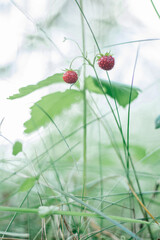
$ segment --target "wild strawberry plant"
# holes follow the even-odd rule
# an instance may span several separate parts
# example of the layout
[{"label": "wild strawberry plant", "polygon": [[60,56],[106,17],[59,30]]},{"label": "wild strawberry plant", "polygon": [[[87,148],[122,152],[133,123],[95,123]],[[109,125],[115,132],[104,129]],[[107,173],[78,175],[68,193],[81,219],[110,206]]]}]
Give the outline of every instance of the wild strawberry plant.
[{"label": "wild strawberry plant", "polygon": [[[59,86],[59,90],[46,95],[32,105],[30,109],[30,119],[23,124],[25,128],[24,133],[29,134],[53,126],[56,130],[51,140],[53,143],[49,149],[47,140],[39,134],[42,143],[46,150],[40,154],[35,153],[35,157],[30,160],[23,149],[22,143],[16,141],[13,146],[13,155],[16,156],[20,153],[24,155],[27,161],[23,166],[10,175],[4,178],[0,183],[4,183],[10,178],[24,171],[25,177],[23,183],[19,178],[14,181],[20,185],[16,191],[18,196],[25,192],[25,195],[21,202],[20,206],[0,206],[0,211],[9,212],[15,212],[4,233],[0,233],[4,237],[11,227],[18,213],[25,214],[34,214],[35,218],[34,223],[36,231],[30,226],[28,227],[30,239],[39,239],[40,234],[42,239],[98,239],[101,234],[105,236],[105,239],[119,239],[122,237],[126,239],[154,239],[157,235],[157,228],[154,232],[153,228],[158,222],[148,207],[142,190],[142,186],[135,165],[134,157],[132,154],[134,146],[130,145],[130,118],[131,104],[140,94],[141,90],[134,86],[134,75],[136,70],[139,53],[139,46],[136,52],[131,84],[125,84],[111,80],[109,73],[113,70],[117,70],[118,57],[109,52],[103,54],[93,30],[84,11],[85,1],[81,1],[74,0],[80,13],[82,35],[82,44],[80,45],[74,40],[70,42],[80,50],[80,55],[73,58],[66,67],[65,73],[61,70],[34,85],[30,85],[20,88],[19,92],[9,97],[9,101],[25,97],[40,89],[51,86]],[[113,162],[120,170],[113,176],[119,179],[115,186],[111,186],[111,192],[119,183],[118,187],[123,190],[126,189],[125,197],[122,199],[112,199],[108,202],[106,193],[108,181],[112,178],[108,174],[112,167]],[[59,125],[58,118],[63,118],[66,122],[71,124],[71,130],[74,126],[74,117],[70,109],[82,109],[81,116],[76,118],[76,122],[80,123],[80,127],[71,131],[68,135],[64,135]],[[93,39],[93,46],[95,45],[97,49],[94,55],[87,54],[85,29],[88,28]],[[88,163],[95,154],[98,161],[99,178],[95,178],[94,167],[94,163],[90,165],[91,170],[89,175],[87,169]],[[124,126],[120,113],[120,109],[126,109],[127,113],[126,120],[126,126],[127,131],[125,133]],[[105,160],[106,148],[112,148],[112,156],[107,156],[107,164],[102,159],[102,152],[104,152],[103,157]],[[71,146],[70,137],[75,134],[82,129],[82,136],[78,135],[74,140],[74,145]],[[106,146],[102,144],[102,132],[107,138],[110,144]],[[107,109],[107,113],[103,114],[98,103],[103,98],[103,108]],[[65,160],[67,168],[63,165],[63,169],[59,169],[58,163],[61,159]],[[32,172],[31,176],[25,172],[25,168],[32,165]],[[74,63],[79,59],[81,59],[77,70],[73,68]],[[130,216],[127,212],[127,217],[120,214],[121,210],[125,210],[129,210]],[[90,130],[89,125],[94,122],[98,125]],[[105,118],[108,113],[111,115],[109,124]],[[156,120],[156,128],[160,127],[159,120],[159,116]],[[92,147],[93,141],[92,136],[96,136],[96,144]],[[116,129],[116,137],[111,127],[112,123]],[[79,144],[79,142],[82,142],[75,155],[74,150]],[[143,149],[137,149],[141,152],[143,160],[144,154]],[[103,78],[100,77],[102,70],[105,74]],[[42,225],[38,232],[39,221]],[[91,69],[92,74],[88,74],[88,69]],[[22,206],[27,200],[27,207]],[[56,152],[62,152],[59,157]],[[108,207],[115,206],[115,210]],[[71,172],[66,170],[71,167]],[[89,117],[94,115],[95,119]],[[29,203],[31,195],[31,206]],[[63,172],[63,179],[60,173]],[[53,233],[55,229],[57,229],[56,233]],[[25,235],[16,235],[22,237]],[[105,172],[103,169],[105,165]]]}]

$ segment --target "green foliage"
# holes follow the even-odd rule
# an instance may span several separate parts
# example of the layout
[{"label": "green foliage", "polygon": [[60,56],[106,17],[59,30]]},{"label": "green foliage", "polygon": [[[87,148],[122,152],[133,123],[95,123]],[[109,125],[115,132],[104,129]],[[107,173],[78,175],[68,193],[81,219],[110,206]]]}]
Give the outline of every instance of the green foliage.
[{"label": "green foliage", "polygon": [[11,100],[23,97],[41,88],[51,85],[51,84],[64,82],[62,77],[63,75],[62,73],[59,73],[55,74],[41,81],[34,85],[29,85],[25,87],[19,89],[19,93],[13,95],[8,98]]},{"label": "green foliage", "polygon": [[[159,147],[153,150],[153,151],[148,154],[145,155],[143,159],[142,157],[143,163],[144,164],[150,165],[149,164],[153,166],[155,165],[153,164],[159,164],[160,149]],[[156,170],[159,171],[159,169],[157,166]]]},{"label": "green foliage", "polygon": [[33,187],[34,186],[37,179],[37,177],[29,177],[31,178],[27,178],[20,187],[19,190],[21,192],[27,191]]},{"label": "green foliage", "polygon": [[[82,98],[82,94],[80,91],[72,90],[68,90],[63,93],[59,92],[53,93],[48,95],[41,98],[41,100],[34,104],[31,108],[31,119],[24,123],[25,128],[25,133],[30,133],[49,123],[50,119],[42,110],[42,109],[52,118],[62,113],[62,111],[70,107],[74,103],[78,102]],[[116,99],[119,104],[124,107],[129,103],[130,87],[126,85],[114,82],[112,84],[112,90],[109,83],[105,80],[101,79],[102,84],[105,92],[107,94],[111,97]],[[14,100],[15,99],[23,97],[39,89],[50,85],[55,83],[59,83],[63,82],[62,74],[59,73],[49,77],[41,81],[34,85],[30,85],[19,89],[19,93],[13,95],[8,98]],[[102,92],[98,82],[96,78],[90,76],[86,78],[86,88],[90,91],[100,94],[102,94]],[[137,88],[133,87],[132,96],[131,102],[137,97],[140,90]],[[75,85],[79,88],[79,82]]]},{"label": "green foliage", "polygon": [[12,153],[15,157],[18,153],[22,152],[22,143],[18,141],[16,141],[13,146],[13,150]]},{"label": "green foliage", "polygon": [[31,117],[28,121],[24,123],[25,128],[26,126],[25,133],[30,133],[36,130],[50,122],[50,120],[48,116],[42,111],[42,109],[52,118],[53,118],[60,114],[65,110],[69,108],[73,104],[80,101],[81,100],[83,95],[82,92],[75,90],[67,90],[64,92],[58,92],[50,94],[41,98],[41,100],[34,104],[31,108]]},{"label": "green foliage", "polygon": [[138,145],[134,145],[130,144],[130,149],[131,153],[134,158],[135,159],[139,160],[143,158],[144,156],[145,158],[146,153],[146,149],[142,146]]},{"label": "green foliage", "polygon": [[155,127],[156,129],[160,128],[160,115],[156,118],[155,123]]},{"label": "green foliage", "polygon": [[[145,157],[146,155],[146,150],[144,146],[134,144],[130,144],[129,148],[130,150],[130,152],[132,156],[135,160],[139,160]],[[118,146],[121,150],[122,152],[123,150],[123,144],[120,143],[116,145],[118,145]],[[112,146],[110,146],[110,149],[112,149]],[[113,156],[113,153],[112,154]]]},{"label": "green foliage", "polygon": [[[110,85],[110,84],[107,80],[101,79],[100,80],[101,82],[104,90],[106,94],[110,96],[111,98],[115,98],[119,104],[120,105],[123,107],[126,107],[129,103],[129,99],[131,87],[129,85],[121,84],[123,83],[114,82],[110,83],[112,84],[112,89]],[[89,76],[86,79],[86,87],[89,91],[100,94],[103,94],[100,86],[97,79],[95,77]],[[135,100],[137,98],[140,91],[141,90],[133,86],[131,101]]]},{"label": "green foliage", "polygon": [[[61,73],[42,78],[28,86],[24,85],[16,92],[10,94],[9,100],[19,99],[35,92],[42,93],[33,103],[30,110],[30,115],[24,124],[26,133],[31,133],[51,123],[50,127],[32,136],[24,136],[26,142],[23,154],[16,155],[22,151],[22,144],[13,147],[13,154],[20,157],[10,157],[7,150],[6,136],[1,134],[1,151],[0,172],[1,176],[0,199],[0,238],[13,237],[35,239],[65,239],[69,238],[92,239],[145,239],[159,239],[159,228],[158,224],[155,229],[151,218],[145,214],[127,183],[131,185],[139,198],[158,221],[160,214],[159,158],[160,154],[159,141],[159,132],[153,128],[153,119],[150,113],[158,103],[158,94],[154,101],[150,101],[150,97],[157,93],[158,85],[148,85],[149,77],[151,82],[157,81],[157,74],[150,76],[150,69],[157,69],[145,57],[144,51],[151,47],[153,52],[154,39],[133,40],[136,36],[129,33],[130,41],[126,42],[127,32],[120,33],[122,21],[119,21],[119,12],[126,15],[126,10],[121,0],[115,4],[105,0],[85,1],[56,1],[53,9],[53,1],[48,0],[39,8],[43,11],[33,11],[32,7],[36,7],[36,5],[24,3],[20,4],[12,1],[9,7],[22,12],[22,18],[26,18],[20,36],[22,41],[18,42],[18,56],[11,51],[11,63],[1,66],[0,73],[2,80],[2,96],[3,94],[3,81],[14,71],[15,76],[21,76],[22,83],[24,72],[33,78],[36,73],[41,74],[39,67],[45,65],[46,73],[51,67],[55,68],[69,67],[69,64],[77,69],[81,80],[76,82],[71,90],[67,90],[71,85],[64,82]],[[114,97],[117,102],[118,108],[113,117],[112,108],[105,104],[96,105],[87,98],[89,91],[93,93],[93,101],[105,99],[95,75],[89,76],[95,70],[93,65],[85,68],[83,56],[92,60],[97,52],[96,45],[102,50],[112,48],[117,63],[121,57],[124,64],[122,68],[121,75],[126,73],[132,75],[139,70],[141,76],[148,76],[144,84],[144,95],[142,101],[135,101],[133,112],[127,109],[131,92],[131,85],[121,84],[118,76],[115,82],[109,82],[107,77],[100,79],[106,95],[113,105],[115,111]],[[143,30],[140,17],[134,20],[132,5],[130,14],[135,28],[138,19],[137,32]],[[141,91],[137,88],[133,87],[131,102],[135,100]],[[80,91],[79,82],[84,86],[85,78],[87,91]],[[140,44],[140,55],[135,55],[138,41]],[[156,128],[160,128],[160,115],[156,120]],[[42,91],[52,87],[53,91],[45,94]],[[88,220],[87,226],[81,222],[82,218]],[[62,44],[62,40],[65,35],[68,41]],[[2,108],[2,118],[4,114],[9,117]],[[33,24],[33,28],[28,28],[28,24]],[[109,235],[104,236],[104,228]],[[117,64],[113,70],[117,73]],[[8,143],[8,148],[12,150],[12,146]],[[136,56],[135,65],[131,66]],[[14,76],[11,81],[16,84]],[[36,175],[30,174],[31,169]],[[5,10],[8,15],[8,5]],[[82,112],[76,110],[79,106]],[[26,70],[25,63],[29,63]],[[83,52],[79,51],[77,44]],[[132,61],[126,66],[128,60]],[[149,71],[144,72],[148,66]],[[145,48],[142,47],[145,41]]]}]

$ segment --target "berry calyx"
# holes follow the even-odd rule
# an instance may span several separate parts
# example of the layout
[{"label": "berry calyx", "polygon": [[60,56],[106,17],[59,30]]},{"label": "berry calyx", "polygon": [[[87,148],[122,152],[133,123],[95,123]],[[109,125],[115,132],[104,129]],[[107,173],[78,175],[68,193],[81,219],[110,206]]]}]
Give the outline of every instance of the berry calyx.
[{"label": "berry calyx", "polygon": [[112,69],[114,67],[115,61],[114,57],[111,57],[113,56],[109,53],[104,54],[106,55],[100,54],[98,57],[98,64],[101,69],[106,70],[107,70],[107,71]]},{"label": "berry calyx", "polygon": [[63,75],[63,80],[67,83],[71,84],[75,83],[78,79],[78,76],[76,72],[72,70],[67,70]]}]

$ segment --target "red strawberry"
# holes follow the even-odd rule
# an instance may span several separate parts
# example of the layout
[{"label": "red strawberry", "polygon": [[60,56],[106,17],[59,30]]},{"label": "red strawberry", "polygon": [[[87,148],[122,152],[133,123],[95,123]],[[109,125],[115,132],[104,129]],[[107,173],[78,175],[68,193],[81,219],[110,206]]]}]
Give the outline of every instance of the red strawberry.
[{"label": "red strawberry", "polygon": [[75,83],[78,79],[78,76],[76,72],[72,70],[67,70],[63,75],[63,80],[67,83],[71,84]]},{"label": "red strawberry", "polygon": [[105,55],[100,55],[98,58],[98,63],[99,67],[103,69],[103,70],[107,70],[107,71],[112,69],[114,67],[115,61],[113,57],[111,57],[113,56],[109,54],[111,53],[106,53]]}]

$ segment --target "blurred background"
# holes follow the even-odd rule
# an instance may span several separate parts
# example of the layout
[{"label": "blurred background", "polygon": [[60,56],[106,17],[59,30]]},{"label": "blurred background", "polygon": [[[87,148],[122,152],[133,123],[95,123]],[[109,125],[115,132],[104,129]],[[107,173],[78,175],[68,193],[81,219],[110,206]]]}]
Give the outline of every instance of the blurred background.
[{"label": "blurred background", "polygon": [[[24,180],[34,175],[34,168],[30,165],[32,161],[36,170],[39,175],[51,161],[51,155],[56,163],[62,182],[66,189],[74,192],[82,181],[83,167],[83,128],[67,139],[69,146],[73,148],[72,154],[79,168],[79,173],[70,154],[62,155],[68,150],[59,133],[52,124],[42,127],[37,131],[30,134],[24,134],[24,124],[30,117],[30,107],[44,96],[53,92],[70,89],[66,83],[56,84],[40,89],[25,97],[10,101],[8,97],[18,92],[19,88],[37,83],[56,73],[62,73],[64,69],[69,67],[70,62],[77,56],[81,54],[75,42],[82,48],[82,38],[80,13],[75,1],[71,0],[0,0],[0,28],[1,32],[0,41],[0,121],[4,119],[1,128],[0,144],[1,170],[3,185],[1,189],[1,202],[8,205],[19,204],[24,196],[21,192],[10,197],[10,191],[16,191]],[[160,20],[153,7],[151,1],[140,0],[84,0],[84,11],[100,46],[102,53],[111,51],[115,58],[115,67],[109,74],[112,81],[130,85],[132,80],[135,61],[138,46],[140,47],[134,79],[134,86],[138,87],[141,91],[137,99],[132,102],[131,107],[130,138],[130,149],[140,176],[143,190],[149,191],[154,189],[156,183],[159,179],[159,165],[160,150],[159,146],[160,130],[155,128],[155,119],[160,113]],[[107,181],[104,192],[116,193],[126,191],[127,187],[123,179],[124,173],[121,169],[121,164],[114,151],[109,138],[101,126],[101,135],[98,139],[99,126],[96,121],[87,126],[87,181],[93,181],[99,179],[99,167],[98,159],[100,146],[103,166],[103,175]],[[75,105],[54,119],[63,135],[67,136],[83,125],[83,106],[82,102]],[[91,34],[86,24],[85,26],[87,58],[91,59],[98,53]],[[121,139],[112,116],[108,114],[104,121],[110,127],[121,152],[123,148]],[[103,96],[92,94],[102,114],[109,113],[109,109]],[[23,151],[17,156],[12,156],[12,144],[17,140],[23,142]],[[127,108],[119,107],[125,137],[127,126]],[[20,217],[15,223],[18,227],[13,226],[11,230],[17,229],[21,232],[25,231],[26,218],[22,224]],[[52,194],[42,183],[41,189],[45,188],[44,200],[49,206]],[[37,195],[34,187],[30,199],[30,207],[37,207]],[[50,168],[44,174],[49,183],[57,184]],[[96,118],[88,106],[87,111],[87,122],[91,121]],[[73,68],[79,69],[83,61],[79,59],[73,63]],[[97,67],[98,74],[102,79],[107,79],[106,74]],[[100,194],[97,184],[88,194]],[[87,75],[95,76],[93,70],[87,65]],[[118,213],[130,216],[126,209],[120,209]],[[156,9],[160,12],[160,2],[155,0]],[[83,75],[82,72],[79,79],[81,87],[83,86]],[[3,230],[5,230],[9,220],[9,216],[4,222]],[[157,215],[157,209],[154,205],[152,213]],[[88,94],[88,103],[92,104],[92,100]],[[35,235],[38,228],[30,230]],[[118,214],[115,209],[110,214]],[[15,172],[22,166],[22,171]],[[28,168],[23,169],[24,165]],[[98,113],[95,107],[94,111]]]},{"label": "blurred background", "polygon": [[[0,119],[5,118],[2,127],[3,134],[12,141],[18,138],[23,139],[26,137],[23,133],[23,123],[28,119],[30,114],[29,107],[42,96],[53,91],[53,88],[45,88],[19,100],[11,101],[6,98],[18,92],[20,87],[35,83],[55,73],[60,73],[63,69],[68,67],[71,60],[76,56],[80,55],[79,50],[73,41],[68,40],[64,42],[64,38],[69,38],[76,41],[81,47],[81,38],[80,15],[79,10],[74,1],[56,0],[14,1],[0,0],[0,27],[1,31],[0,46],[0,87],[1,91],[0,98]],[[143,39],[160,38],[160,31],[159,27],[160,21],[153,8],[150,1],[141,0],[141,1],[136,0],[125,1],[117,0],[116,2],[111,0],[86,0],[84,6],[85,13],[97,38],[103,53],[110,49],[116,58],[116,66],[111,73],[111,80],[130,84],[137,47],[137,43],[123,45],[111,47],[106,46],[118,43]],[[134,84],[144,91],[137,101],[136,108],[143,108],[142,105],[146,106],[150,113],[154,118],[158,113],[160,107],[156,103],[159,93],[159,83],[160,41],[150,41],[141,43],[139,58],[135,76]],[[96,49],[94,42],[86,25],[86,31],[87,51],[92,57]],[[153,1],[158,9],[160,9],[159,1]],[[5,140],[1,138],[0,140],[1,144],[7,144]],[[93,74],[90,68],[87,68],[88,74]],[[102,77],[106,78],[105,73],[101,73]],[[74,66],[78,68],[78,60]],[[154,122],[150,127],[154,128]],[[147,122],[145,117],[144,122]],[[154,107],[151,107],[152,103]]]},{"label": "blurred background", "polygon": [[[56,91],[63,91],[70,88],[67,84],[55,84],[41,89],[27,96],[20,99],[12,100],[6,99],[10,96],[18,92],[19,88],[36,83],[56,73],[62,73],[63,70],[68,67],[73,58],[80,55],[80,51],[74,41],[78,43],[81,48],[82,45],[80,13],[75,1],[68,0],[14,1],[4,1],[0,0],[0,27],[1,31],[0,46],[0,87],[1,91],[0,98],[0,120],[4,119],[1,128],[2,135],[6,138],[0,137],[1,149],[1,157],[10,156],[12,153],[12,144],[17,140],[23,142],[24,148],[32,152],[34,148],[38,146],[40,138],[39,133],[35,132],[31,134],[24,134],[24,128],[23,123],[30,118],[30,107],[43,96]],[[84,4],[84,11],[91,25],[101,49],[102,53],[111,50],[115,58],[115,67],[110,73],[110,80],[130,85],[131,83],[136,54],[139,43],[140,48],[134,80],[134,85],[142,90],[139,96],[132,104],[131,109],[130,140],[133,145],[138,145],[142,148],[143,156],[159,146],[159,138],[160,134],[159,130],[155,130],[155,118],[160,114],[159,101],[160,80],[159,78],[160,70],[159,66],[160,60],[160,31],[159,27],[160,21],[150,1],[127,1],[117,0],[116,2],[111,0],[86,0]],[[82,126],[82,119],[83,105],[81,104],[72,107],[69,111],[56,118],[59,127],[64,135],[70,133],[72,126],[77,127]],[[87,25],[85,26],[86,40],[86,46],[88,57],[92,60],[97,51],[94,41]],[[103,115],[110,109],[106,106],[105,99],[101,96],[94,95],[94,97]],[[92,125],[88,130],[88,145],[91,146],[97,143],[97,132],[93,133],[92,128],[97,126]],[[127,118],[127,108],[119,107],[124,132],[126,132]],[[112,117],[108,116],[107,118],[114,133],[116,138],[120,141],[120,137]],[[53,130],[52,126],[40,129],[40,133],[46,138],[50,138],[50,134]],[[82,60],[78,60],[73,63],[73,68],[77,69],[82,65]],[[93,70],[87,65],[87,75],[94,75]],[[97,68],[100,77],[106,79],[106,74]],[[88,110],[88,121],[94,118],[92,113]],[[54,129],[53,136],[55,139],[60,137]],[[155,1],[156,9],[160,9],[159,1]],[[80,83],[84,82],[80,74]],[[140,43],[131,41],[143,40]],[[96,141],[93,144],[91,139]],[[66,120],[71,117],[71,120]],[[104,136],[105,145],[106,140]]]}]

